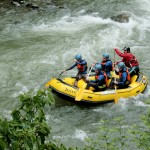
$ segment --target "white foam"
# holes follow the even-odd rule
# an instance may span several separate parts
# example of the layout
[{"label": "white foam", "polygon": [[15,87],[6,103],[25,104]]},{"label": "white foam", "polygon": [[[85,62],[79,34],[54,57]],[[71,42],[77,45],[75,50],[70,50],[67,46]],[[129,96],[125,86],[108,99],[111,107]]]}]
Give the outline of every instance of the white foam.
[{"label": "white foam", "polygon": [[[149,12],[150,12],[150,8],[149,10],[150,6],[150,1],[148,0],[139,0],[141,1],[137,0],[136,1],[136,3],[139,4],[139,10],[145,10]],[[137,7],[137,9],[138,9],[138,8]]]},{"label": "white foam", "polygon": [[104,109],[102,108],[95,108],[97,109],[93,109],[93,111],[98,112],[104,112]]},{"label": "white foam", "polygon": [[71,136],[72,135],[56,135],[52,137],[55,139],[76,139],[74,138],[84,141],[84,139],[88,137],[86,133],[84,131],[76,129],[75,132],[75,134]]},{"label": "white foam", "polygon": [[[34,25],[32,29],[34,30],[32,31],[49,31],[66,32],[70,32],[72,33],[89,27],[97,25],[102,25],[106,24],[107,25],[111,25],[112,27],[107,29],[109,29],[108,33],[106,30],[106,32],[109,35],[105,34],[105,38],[110,37],[115,38],[113,37],[117,35],[115,35],[114,30],[119,30],[118,36],[119,36],[121,32],[126,32],[127,37],[128,36],[132,34],[132,30],[138,23],[132,18],[131,17],[129,23],[119,23],[112,20],[110,18],[104,19],[100,17],[95,13],[97,15],[90,14],[92,15],[87,15],[75,16],[73,17],[69,14],[65,16],[54,22],[50,23],[43,23],[38,25]],[[101,31],[105,33],[105,30],[105,29]],[[110,41],[112,41],[111,39]],[[123,31],[124,30],[126,31]]]},{"label": "white foam", "polygon": [[59,57],[56,55],[52,55],[48,54],[50,55],[45,55],[47,56],[43,55],[43,60],[42,57],[40,63],[44,64],[48,64],[55,65],[57,61],[58,62],[59,61]]},{"label": "white foam", "polygon": [[85,138],[87,138],[87,134],[82,130],[80,130],[76,129],[74,137],[83,141],[84,141]]},{"label": "white foam", "polygon": [[57,135],[59,136],[56,135],[52,137],[54,138],[52,139],[69,139],[73,137],[69,135]]},{"label": "white foam", "polygon": [[146,104],[141,101],[135,101],[135,106],[148,107],[150,107],[150,105],[148,104]]},{"label": "white foam", "polygon": [[85,28],[99,24],[106,24],[113,23],[113,22],[110,18],[106,19],[102,19],[101,17],[96,17],[91,15],[87,15],[71,17],[70,15],[66,15],[55,22],[47,24],[43,23],[38,25],[34,25],[33,27],[33,31],[54,31],[61,32],[65,31],[65,32],[69,31],[73,32],[78,31]]},{"label": "white foam", "polygon": [[149,97],[150,95],[150,85],[147,85],[146,92],[143,94],[147,97]]},{"label": "white foam", "polygon": [[26,86],[25,86],[21,83],[17,82],[15,85],[15,87],[20,89],[19,92],[15,92],[12,96],[13,97],[17,97],[21,94],[27,93],[29,90],[30,89]]},{"label": "white foam", "polygon": [[5,118],[9,120],[13,119],[12,118],[11,113],[13,112],[9,110],[4,110],[0,113],[4,115],[4,119]]}]

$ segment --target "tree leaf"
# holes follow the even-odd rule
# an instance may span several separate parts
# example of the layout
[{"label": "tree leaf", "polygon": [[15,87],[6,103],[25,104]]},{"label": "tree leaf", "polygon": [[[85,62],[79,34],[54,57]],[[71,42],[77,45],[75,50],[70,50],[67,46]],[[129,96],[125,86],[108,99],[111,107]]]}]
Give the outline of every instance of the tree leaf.
[{"label": "tree leaf", "polygon": [[5,150],[6,149],[6,145],[4,141],[1,139],[0,140],[0,150]]},{"label": "tree leaf", "polygon": [[20,119],[20,111],[16,109],[12,111],[11,116],[12,116],[14,120],[19,121]]}]

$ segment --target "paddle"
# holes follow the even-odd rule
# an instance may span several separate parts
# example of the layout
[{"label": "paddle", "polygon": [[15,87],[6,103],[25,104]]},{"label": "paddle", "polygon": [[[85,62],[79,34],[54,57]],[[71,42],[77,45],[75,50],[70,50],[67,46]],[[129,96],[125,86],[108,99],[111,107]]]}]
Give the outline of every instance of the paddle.
[{"label": "paddle", "polygon": [[[81,101],[81,100],[83,96],[83,94],[87,84],[85,84],[81,87],[83,88],[80,88],[76,95],[75,100],[76,101]],[[93,67],[92,66],[86,78],[86,80],[89,76]]]},{"label": "paddle", "polygon": [[59,74],[59,77],[65,72],[69,70],[65,70],[63,71]]},{"label": "paddle", "polygon": [[64,72],[66,71],[62,71],[59,75],[59,78]]},{"label": "paddle", "polygon": [[[117,87],[115,83],[115,92],[114,101],[116,105],[118,102],[117,91]],[[116,57],[115,59],[116,54],[115,56],[115,50],[114,53],[114,75],[115,73],[115,65]],[[116,84],[116,75],[114,78]]]}]

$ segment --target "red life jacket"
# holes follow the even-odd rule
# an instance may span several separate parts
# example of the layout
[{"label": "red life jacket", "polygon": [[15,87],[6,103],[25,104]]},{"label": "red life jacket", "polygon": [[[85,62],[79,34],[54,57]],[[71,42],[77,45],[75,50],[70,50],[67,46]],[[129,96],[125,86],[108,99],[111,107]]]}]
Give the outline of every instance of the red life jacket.
[{"label": "red life jacket", "polygon": [[[105,83],[107,83],[108,79],[106,73],[104,71],[103,74],[105,78]],[[95,75],[95,80],[97,80],[99,76],[100,75]]]},{"label": "red life jacket", "polygon": [[83,72],[84,71],[84,67],[88,65],[82,65],[84,64],[80,65],[82,64],[77,64],[77,69],[78,67],[79,72]]},{"label": "red life jacket", "polygon": [[[127,81],[130,81],[130,75],[128,69],[126,69],[127,77]],[[119,72],[119,78],[123,77],[122,76],[122,73],[125,71],[121,72]]]}]

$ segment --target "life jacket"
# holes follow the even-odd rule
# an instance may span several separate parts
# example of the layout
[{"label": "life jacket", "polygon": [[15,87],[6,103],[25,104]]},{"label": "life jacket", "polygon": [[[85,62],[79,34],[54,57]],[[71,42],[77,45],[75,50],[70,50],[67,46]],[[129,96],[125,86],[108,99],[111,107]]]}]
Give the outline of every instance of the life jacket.
[{"label": "life jacket", "polygon": [[119,78],[122,78],[122,73],[125,72],[127,73],[127,79],[126,77],[127,81],[130,81],[130,75],[128,70],[127,67],[126,70],[121,71],[123,72],[119,72]]},{"label": "life jacket", "polygon": [[[80,65],[82,64],[77,64],[77,69],[78,67],[79,72],[83,72],[86,71],[87,67],[87,64],[84,64]],[[86,67],[85,71],[84,68],[84,67]]]},{"label": "life jacket", "polygon": [[[102,71],[103,74],[105,78],[105,83],[107,83],[108,79],[106,73]],[[96,81],[99,77],[99,75],[95,75],[95,79]]]},{"label": "life jacket", "polygon": [[110,66],[106,68],[106,66],[104,69],[104,67],[108,61],[112,61],[111,60],[107,60],[104,62],[103,60],[101,63],[103,72],[104,71],[112,71],[113,69],[113,64],[112,62],[112,66]]},{"label": "life jacket", "polygon": [[107,75],[104,71],[103,73],[105,77],[105,82],[106,84],[108,80]]},{"label": "life jacket", "polygon": [[132,53],[131,56],[132,54],[132,59],[129,61],[130,67],[139,66],[139,64],[136,58]]},{"label": "life jacket", "polygon": [[126,56],[127,54],[127,58],[123,61],[125,61],[125,65],[130,68],[134,67],[135,66],[139,66],[139,64],[135,56],[131,53],[127,53]]},{"label": "life jacket", "polygon": [[78,64],[77,63],[77,67],[80,72],[83,72],[84,70],[84,65]]}]

